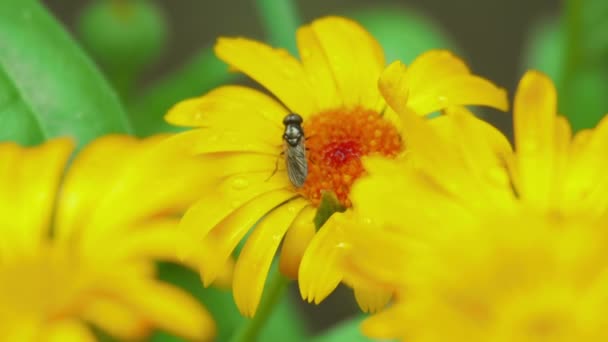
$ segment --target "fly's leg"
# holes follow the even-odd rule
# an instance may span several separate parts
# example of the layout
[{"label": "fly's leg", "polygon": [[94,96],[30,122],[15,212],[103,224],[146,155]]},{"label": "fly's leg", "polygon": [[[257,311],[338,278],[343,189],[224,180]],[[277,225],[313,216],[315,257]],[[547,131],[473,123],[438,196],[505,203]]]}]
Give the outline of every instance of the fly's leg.
[{"label": "fly's leg", "polygon": [[284,155],[285,152],[283,150],[277,157],[277,159],[275,161],[275,166],[272,173],[271,174],[265,181],[266,182],[275,175],[278,170],[278,162],[280,157]]}]

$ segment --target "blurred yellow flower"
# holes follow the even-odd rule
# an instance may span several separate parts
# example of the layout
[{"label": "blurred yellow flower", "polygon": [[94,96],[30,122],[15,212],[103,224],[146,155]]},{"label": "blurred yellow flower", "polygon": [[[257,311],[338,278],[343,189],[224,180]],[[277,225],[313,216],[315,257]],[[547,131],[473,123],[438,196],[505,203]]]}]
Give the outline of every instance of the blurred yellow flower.
[{"label": "blurred yellow flower", "polygon": [[[167,113],[166,120],[172,124],[201,128],[182,133],[176,140],[192,153],[216,156],[219,162],[208,167],[216,170],[228,166],[232,171],[223,172],[215,188],[209,190],[183,217],[182,226],[200,245],[194,250],[181,249],[184,257],[197,260],[205,284],[212,282],[237,245],[255,225],[235,265],[233,288],[235,301],[243,314],[252,316],[257,308],[271,262],[282,241],[280,263],[281,271],[290,277],[297,278],[302,254],[315,234],[313,220],[323,191],[333,191],[343,206],[350,207],[350,186],[364,171],[360,160],[361,156],[378,154],[393,158],[405,148],[398,117],[386,104],[377,87],[378,79],[385,66],[383,52],[377,41],[357,23],[343,18],[326,16],[298,29],[297,38],[300,61],[281,49],[274,49],[262,43],[244,38],[220,38],[215,48],[216,54],[233,68],[246,74],[270,91],[277,99],[251,88],[239,86],[222,86],[202,96],[180,102]],[[450,105],[477,104],[507,110],[506,93],[485,79],[473,75],[461,60],[446,51],[431,51],[417,58],[406,71],[408,82],[402,93],[409,107],[419,115],[428,114]],[[289,181],[283,162],[278,163],[283,147],[283,120],[288,113],[297,113],[303,118],[308,172],[303,186],[297,188]],[[329,248],[316,250],[320,262],[310,268],[310,273],[298,275],[313,282],[331,283],[323,293],[308,290],[308,281],[303,286],[303,297],[318,302],[338,285],[331,276],[334,265]],[[406,68],[397,61],[392,68]]]},{"label": "blurred yellow flower", "polygon": [[[174,246],[188,241],[177,227],[178,221],[172,214],[183,210],[203,184],[190,177],[201,170],[199,162],[162,152],[161,136],[140,140],[125,136],[108,136],[95,141],[79,153],[71,163],[67,163],[74,145],[69,139],[55,139],[37,147],[24,148],[12,143],[0,143],[0,227],[2,234],[0,249],[0,330],[5,341],[94,341],[95,337],[87,325],[92,324],[119,338],[132,340],[144,337],[155,329],[160,329],[191,339],[211,339],[215,333],[215,325],[209,313],[193,298],[179,289],[156,279],[154,262],[160,260],[175,260]],[[171,173],[178,172],[190,182],[185,184]]]},{"label": "blurred yellow flower", "polygon": [[556,115],[557,97],[553,84],[545,75],[529,71],[521,80],[514,102],[515,153],[497,130],[460,108],[448,110],[446,116],[430,121],[421,120],[400,104],[398,98],[381,86],[389,103],[400,115],[409,131],[409,154],[394,160],[371,158],[363,162],[369,175],[354,185],[351,196],[356,213],[350,217],[342,217],[341,232],[351,237],[346,258],[346,280],[368,288],[395,292],[397,299],[391,307],[367,320],[362,327],[366,335],[378,338],[397,338],[404,341],[603,341],[607,339],[608,267],[606,245],[608,241],[608,198],[605,153],[608,149],[608,119],[604,119],[594,130],[583,131],[572,137],[569,125],[565,118]]}]

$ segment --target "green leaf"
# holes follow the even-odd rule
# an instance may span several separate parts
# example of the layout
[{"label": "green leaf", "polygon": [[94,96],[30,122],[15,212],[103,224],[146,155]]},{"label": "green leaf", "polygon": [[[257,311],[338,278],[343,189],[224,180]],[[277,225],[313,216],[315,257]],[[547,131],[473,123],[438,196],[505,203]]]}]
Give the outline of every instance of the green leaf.
[{"label": "green leaf", "polygon": [[56,20],[35,0],[2,0],[0,4],[1,18],[0,25],[0,140],[10,140],[29,145],[40,143],[46,139],[59,136],[72,136],[81,146],[96,137],[108,133],[129,133],[129,125],[123,110],[116,95],[88,57],[82,51]]},{"label": "green leaf", "polygon": [[347,209],[341,205],[335,194],[331,191],[323,191],[322,194],[321,202],[313,220],[315,224],[316,229],[319,230],[328,219],[336,212],[343,212]]},{"label": "green leaf", "polygon": [[132,124],[138,136],[146,136],[160,132],[178,131],[183,129],[167,124],[163,118],[167,111],[176,103],[187,98],[201,95],[212,88],[235,78],[235,74],[230,74],[225,63],[216,58],[211,48],[201,50],[192,61],[173,74],[155,84],[132,102],[128,106]]},{"label": "green leaf", "polygon": [[373,6],[346,12],[346,16],[350,17],[360,22],[380,43],[384,49],[386,58],[389,63],[395,60],[401,60],[408,64],[416,57],[427,50],[441,48],[454,50],[458,53],[458,49],[446,33],[441,30],[439,25],[430,18],[417,11],[400,6]]},{"label": "green leaf", "polygon": [[340,342],[344,341],[355,342],[371,342],[375,340],[363,336],[360,330],[360,325],[362,321],[365,317],[359,316],[352,319],[343,322],[339,324],[333,328],[328,330],[322,334],[310,340],[312,342]]}]

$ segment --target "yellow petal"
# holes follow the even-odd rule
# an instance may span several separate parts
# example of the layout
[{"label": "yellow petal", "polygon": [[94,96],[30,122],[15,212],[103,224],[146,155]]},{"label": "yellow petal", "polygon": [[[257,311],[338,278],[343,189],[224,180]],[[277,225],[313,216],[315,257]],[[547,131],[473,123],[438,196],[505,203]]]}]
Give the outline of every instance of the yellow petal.
[{"label": "yellow petal", "polygon": [[215,287],[223,289],[231,289],[233,281],[234,274],[235,262],[233,258],[229,258],[225,265],[220,272],[218,276],[212,284]]},{"label": "yellow petal", "polygon": [[[409,108],[419,115],[425,115],[447,107],[458,105],[484,105],[503,110],[508,110],[508,103],[505,91],[487,80],[474,75],[465,73],[466,68],[462,62],[451,55],[447,53],[448,58],[444,66],[436,64],[443,58],[432,58],[428,64],[424,61],[416,61],[409,70],[402,62],[397,61],[388,66],[383,72],[379,81],[379,88],[384,98],[395,111],[401,114]],[[436,71],[427,71],[431,74],[437,73],[437,78],[425,78],[421,81],[423,72],[432,66],[437,67]]]},{"label": "yellow petal", "polygon": [[[381,74],[378,83],[379,89],[384,99],[390,106],[393,110],[399,114],[409,111],[408,104],[410,89],[407,79],[407,68],[401,61],[395,61],[388,66]],[[423,115],[427,113],[415,113],[419,115]]]},{"label": "yellow petal", "polygon": [[327,61],[327,65],[331,69],[338,91],[346,107],[361,107],[375,110],[379,110],[382,103],[377,87],[377,82],[380,74],[385,65],[384,54],[380,45],[364,28],[354,21],[338,17],[327,17],[313,21],[310,26],[314,32]]},{"label": "yellow petal", "polygon": [[387,309],[370,317],[363,321],[361,328],[363,335],[371,338],[380,339],[388,339],[392,340],[399,336],[403,336],[403,326],[405,311],[401,305],[399,305]]},{"label": "yellow petal", "polygon": [[259,222],[245,244],[238,258],[234,272],[233,287],[233,293],[236,304],[242,314],[248,317],[253,317],[257,309],[264,287],[270,266],[280,243],[285,233],[296,216],[303,207],[307,205],[308,201],[302,198],[298,198],[275,209]]},{"label": "yellow petal", "polygon": [[301,211],[291,224],[283,240],[281,249],[280,262],[279,266],[281,273],[292,279],[297,279],[299,269],[301,260],[308,245],[316,233],[313,220],[316,214],[316,207],[308,206]]},{"label": "yellow petal", "polygon": [[125,340],[130,340],[141,339],[151,332],[152,328],[143,318],[127,306],[119,302],[100,297],[102,298],[96,298],[87,305],[83,314],[83,318],[100,328],[105,332],[113,336]]},{"label": "yellow petal", "polygon": [[37,247],[43,239],[48,236],[51,224],[50,220],[56,197],[58,186],[64,170],[66,162],[75,144],[69,139],[54,139],[36,147],[27,148],[21,147],[14,143],[0,143],[0,225],[4,230],[0,251],[0,256],[27,251]]},{"label": "yellow petal", "polygon": [[287,107],[292,111],[306,116],[319,110],[319,106],[314,100],[314,93],[301,64],[286,51],[282,49],[274,49],[260,42],[242,38],[220,38],[215,46],[215,51],[218,57],[233,67],[241,71],[266,88],[271,92]]},{"label": "yellow petal", "polygon": [[392,297],[392,293],[384,290],[380,288],[374,288],[372,289],[364,287],[359,287],[355,286],[354,289],[355,298],[359,306],[363,312],[369,312],[374,313],[380,310],[386,306]]},{"label": "yellow petal", "polygon": [[41,323],[38,319],[30,317],[26,318],[22,317],[9,319],[4,318],[0,323],[0,331],[2,331],[2,338],[7,341],[11,341],[36,342],[45,337],[46,336],[39,336],[45,332],[41,328]]},{"label": "yellow petal", "polygon": [[503,111],[508,110],[508,103],[506,91],[504,89],[497,87],[491,82],[483,78],[472,75],[463,75],[437,80],[432,87],[421,89],[411,89],[409,97],[409,105],[416,113],[428,114],[450,106],[461,105],[477,105],[493,107]]},{"label": "yellow petal", "polygon": [[412,92],[420,91],[431,88],[435,85],[437,81],[443,79],[455,76],[466,75],[470,74],[470,70],[462,60],[447,50],[430,50],[416,57],[407,70],[407,82]]},{"label": "yellow petal", "polygon": [[260,132],[276,133],[280,138],[282,131],[282,121],[288,111],[271,97],[259,91],[247,87],[230,85],[216,88],[203,96],[182,101],[173,106],[164,117],[169,123],[180,126],[204,127],[222,129],[234,129],[239,131],[260,129]]},{"label": "yellow petal", "polygon": [[465,172],[463,182],[468,179],[474,183],[472,186],[479,190],[475,192],[461,191],[460,195],[472,205],[487,206],[488,201],[492,202],[494,207],[501,205],[511,205],[514,198],[509,172],[505,165],[505,158],[512,156],[512,149],[506,137],[498,130],[489,124],[476,118],[472,113],[461,107],[448,109],[446,112],[455,129],[453,136],[446,142],[458,146],[457,155],[462,157],[462,167]]},{"label": "yellow petal", "polygon": [[206,287],[213,282],[221,271],[231,254],[238,244],[255,223],[274,208],[297,195],[289,190],[275,190],[261,195],[255,198],[236,209],[228,216],[212,228],[208,235],[206,235],[199,245],[195,258],[199,261],[201,276]]},{"label": "yellow petal", "polygon": [[174,153],[173,148],[164,144],[166,136],[156,136],[140,140],[125,136],[108,136],[97,140],[83,150],[73,163],[66,177],[56,223],[59,239],[69,238],[72,231],[77,230],[84,240],[83,248],[94,248],[99,239],[128,230],[133,225],[159,215],[183,210],[198,198],[201,192],[211,186],[217,179],[202,172],[207,165],[206,161]]},{"label": "yellow petal", "polygon": [[94,141],[82,150],[72,163],[65,177],[57,211],[55,227],[57,239],[68,239],[74,231],[85,228],[90,221],[90,217],[109,190],[114,188],[110,185],[119,179],[129,155],[135,147],[136,141],[133,137],[122,135],[110,135]]},{"label": "yellow petal", "polygon": [[154,279],[149,280],[119,279],[106,279],[113,282],[106,290],[120,297],[121,301],[132,307],[134,311],[154,326],[166,331],[188,339],[205,340],[211,340],[216,334],[215,324],[210,314],[192,297],[179,288],[158,282]]},{"label": "yellow petal", "polygon": [[[279,172],[270,178],[272,171],[262,172],[246,174],[239,174],[223,178],[216,185],[210,186],[204,194],[184,215],[180,224],[180,228],[193,239],[194,245],[180,246],[180,256],[187,259],[194,250],[200,250],[196,244],[224,219],[244,204],[263,194],[280,189],[290,188],[286,172]],[[250,159],[244,158],[245,163]]]},{"label": "yellow petal", "polygon": [[550,79],[541,73],[530,71],[525,74],[521,80],[515,97],[514,112],[514,134],[517,157],[517,166],[520,198],[541,205],[546,205],[550,199],[550,192],[553,179],[552,170],[554,164],[555,134],[555,123],[557,104],[557,96],[555,88]]},{"label": "yellow petal", "polygon": [[343,99],[338,90],[334,75],[326,54],[321,45],[319,40],[311,26],[307,25],[299,28],[297,32],[297,44],[302,64],[314,92],[319,108],[326,108],[326,109],[343,107],[344,103]]},{"label": "yellow petal", "polygon": [[492,83],[480,77],[473,75],[463,61],[446,50],[432,50],[417,57],[412,63],[406,73],[407,85],[409,92],[409,105],[416,113],[427,114],[454,105],[485,105],[505,111],[508,109],[508,102],[505,90],[497,87]]},{"label": "yellow petal", "polygon": [[186,235],[183,231],[178,229],[179,219],[165,218],[134,226],[134,230],[127,235],[122,234],[114,235],[108,235],[107,240],[99,241],[99,245],[106,244],[113,247],[107,252],[105,258],[109,259],[114,258],[118,260],[127,260],[137,258],[170,261],[178,261],[176,247],[189,245],[194,243]]},{"label": "yellow petal", "polygon": [[94,335],[84,323],[74,320],[65,320],[58,323],[52,324],[44,333],[45,337],[43,340],[46,342],[95,342],[96,340]]},{"label": "yellow petal", "polygon": [[[246,131],[237,130],[232,127],[216,127],[190,130],[176,135],[167,140],[166,144],[170,144],[172,147],[166,147],[187,155],[195,155],[216,153],[240,152],[269,154],[278,158],[283,148],[282,136],[282,132],[275,129],[264,128],[263,125],[251,124]],[[264,131],[264,135],[259,133]]]},{"label": "yellow petal", "polygon": [[608,200],[604,195],[608,188],[608,180],[605,176],[603,171],[607,166],[606,158],[604,158],[605,151],[608,150],[608,114],[600,122],[592,132],[578,132],[572,147],[572,157],[568,165],[570,169],[564,187],[567,187],[565,198],[572,201],[568,205],[589,212],[591,208],[596,214],[601,215],[604,213]]},{"label": "yellow petal", "polygon": [[348,226],[351,213],[348,211],[345,213],[336,213],[332,215],[314,237],[306,250],[301,262],[299,270],[298,281],[301,295],[303,299],[318,304],[326,298],[339,284],[343,277],[341,266],[342,259],[350,246],[344,234],[345,226]]}]

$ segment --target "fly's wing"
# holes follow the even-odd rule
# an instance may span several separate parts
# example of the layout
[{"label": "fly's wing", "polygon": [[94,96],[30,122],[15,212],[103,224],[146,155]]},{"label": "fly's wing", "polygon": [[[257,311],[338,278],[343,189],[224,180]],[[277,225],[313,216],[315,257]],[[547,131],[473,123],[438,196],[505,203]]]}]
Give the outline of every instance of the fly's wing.
[{"label": "fly's wing", "polygon": [[291,182],[294,186],[299,187],[303,186],[307,176],[308,170],[307,160],[306,155],[306,150],[304,144],[304,139],[302,139],[300,143],[296,146],[287,146],[286,153],[286,165],[288,176]]}]

